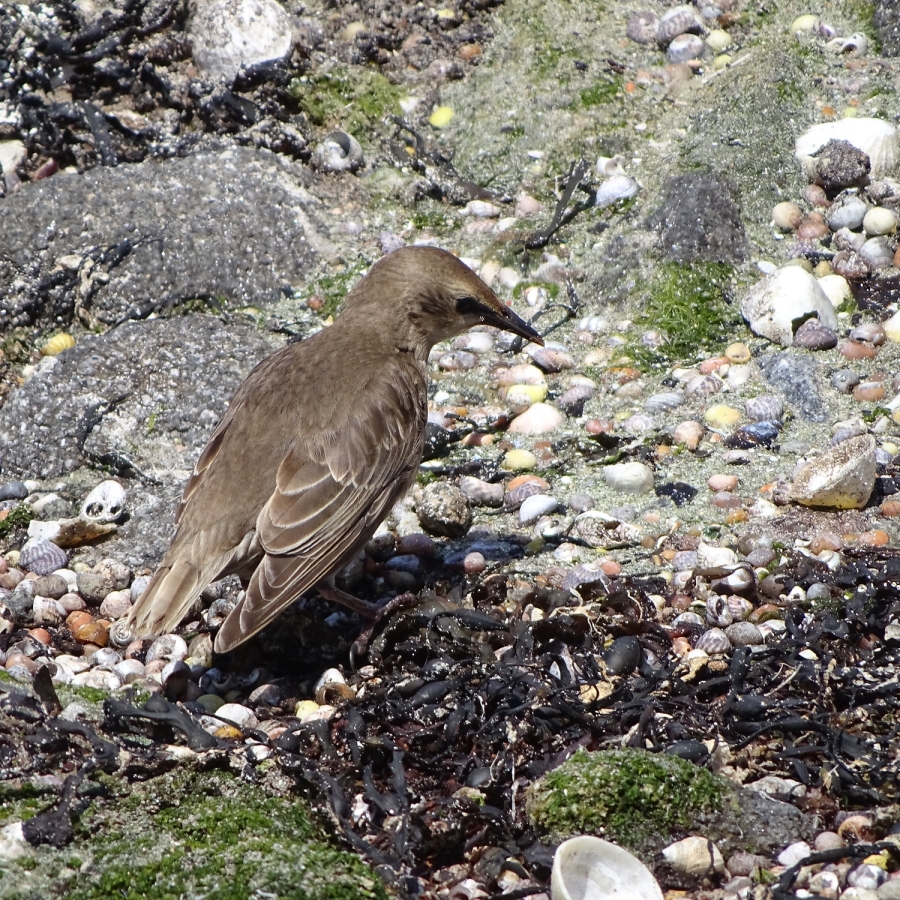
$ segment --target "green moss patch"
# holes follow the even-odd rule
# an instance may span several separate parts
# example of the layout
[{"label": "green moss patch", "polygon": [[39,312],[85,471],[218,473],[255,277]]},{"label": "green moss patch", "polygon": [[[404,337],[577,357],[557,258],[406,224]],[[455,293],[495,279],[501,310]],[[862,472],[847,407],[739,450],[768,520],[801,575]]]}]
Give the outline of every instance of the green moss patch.
[{"label": "green moss patch", "polygon": [[629,350],[639,365],[645,369],[657,366],[667,367],[676,362],[691,362],[708,353],[721,350],[733,338],[734,330],[739,325],[739,314],[726,300],[734,272],[731,265],[711,262],[685,264],[670,262],[659,266],[654,275],[640,315],[636,318],[637,334],[650,329],[660,332],[665,340],[659,347],[648,347],[640,343],[637,337]]},{"label": "green moss patch", "polygon": [[217,900],[246,900],[252,896],[284,900],[388,900],[382,881],[358,857],[330,845],[321,830],[312,823],[301,800],[271,796],[262,786],[245,784],[222,772],[178,772],[132,787],[128,796],[96,800],[76,824],[76,840],[62,852],[44,846],[0,871],[0,895],[17,900],[34,897],[76,900],[178,900],[194,896]]},{"label": "green moss patch", "polygon": [[559,840],[585,833],[601,836],[639,853],[681,831],[686,830],[700,814],[719,811],[728,796],[728,786],[724,780],[679,758],[637,750],[623,749],[589,753],[581,751],[532,786],[528,800],[528,815],[535,826]]},{"label": "green moss patch", "polygon": [[293,80],[289,86],[289,93],[313,124],[321,126],[340,127],[361,140],[368,127],[390,114],[399,114],[401,110],[399,104],[404,92],[375,70],[337,67],[328,72]]}]

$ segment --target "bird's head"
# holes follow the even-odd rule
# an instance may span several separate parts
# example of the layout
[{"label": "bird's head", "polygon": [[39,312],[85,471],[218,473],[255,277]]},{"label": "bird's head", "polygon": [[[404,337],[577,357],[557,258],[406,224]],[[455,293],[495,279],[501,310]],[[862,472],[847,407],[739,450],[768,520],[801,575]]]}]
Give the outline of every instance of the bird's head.
[{"label": "bird's head", "polygon": [[459,334],[476,325],[485,324],[510,332],[534,343],[543,344],[543,339],[533,328],[516,314],[467,266],[449,252],[433,247],[404,247],[380,259],[347,297],[347,309],[378,306],[380,311],[392,306],[394,313],[391,324],[399,341],[405,339],[404,331],[426,352],[436,343]]}]

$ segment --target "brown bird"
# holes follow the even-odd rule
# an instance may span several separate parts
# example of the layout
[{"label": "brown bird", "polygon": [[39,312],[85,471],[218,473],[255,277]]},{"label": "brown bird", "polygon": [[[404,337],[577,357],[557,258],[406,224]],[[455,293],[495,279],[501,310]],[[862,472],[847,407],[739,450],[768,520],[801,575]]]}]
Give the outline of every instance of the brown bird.
[{"label": "brown bird", "polygon": [[429,247],[407,247],[381,258],[349,293],[333,325],[303,341],[286,346],[259,363],[242,384],[194,468],[175,516],[176,532],[167,554],[129,615],[127,626],[138,637],[170,632],[180,621],[209,582],[237,573],[246,585],[244,597],[226,618],[214,641],[217,652],[229,651],[270,623],[286,606],[310,588],[370,619],[377,607],[334,587],[334,576],[359,552],[395,503],[409,491],[423,453],[427,412],[426,391],[427,358],[433,345],[478,324],[488,324],[541,344],[538,333],[509,309],[484,282],[449,252]]}]

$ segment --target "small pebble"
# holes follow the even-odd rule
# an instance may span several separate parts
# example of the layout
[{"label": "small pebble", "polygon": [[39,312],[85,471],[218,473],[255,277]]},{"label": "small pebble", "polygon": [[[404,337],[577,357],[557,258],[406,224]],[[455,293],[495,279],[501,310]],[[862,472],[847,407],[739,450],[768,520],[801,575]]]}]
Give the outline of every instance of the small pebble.
[{"label": "small pebble", "polygon": [[514,471],[529,470],[535,468],[537,460],[534,454],[529,451],[522,449],[514,449],[507,452],[504,457],[501,466],[508,471]]}]

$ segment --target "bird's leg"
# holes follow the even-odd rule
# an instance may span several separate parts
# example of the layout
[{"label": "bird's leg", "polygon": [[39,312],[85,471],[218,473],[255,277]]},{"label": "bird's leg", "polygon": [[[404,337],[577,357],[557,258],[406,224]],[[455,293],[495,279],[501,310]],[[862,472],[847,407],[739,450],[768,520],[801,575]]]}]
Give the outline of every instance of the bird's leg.
[{"label": "bird's leg", "polygon": [[315,588],[323,598],[331,602],[337,603],[351,610],[367,620],[375,620],[382,610],[375,604],[357,597],[339,589],[334,584],[333,578],[328,578],[318,583]]}]

